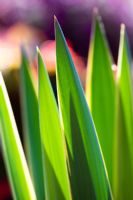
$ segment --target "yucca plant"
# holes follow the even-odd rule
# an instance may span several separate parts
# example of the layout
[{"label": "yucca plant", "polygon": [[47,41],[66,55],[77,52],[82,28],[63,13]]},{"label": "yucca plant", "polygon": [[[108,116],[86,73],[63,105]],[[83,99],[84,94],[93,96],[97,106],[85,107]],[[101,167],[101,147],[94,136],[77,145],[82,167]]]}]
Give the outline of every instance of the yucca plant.
[{"label": "yucca plant", "polygon": [[106,39],[103,26],[96,13],[94,17],[90,43],[86,84],[86,88],[84,92],[74,65],[61,28],[56,18],[55,19],[56,57],[57,66],[56,69],[56,79],[58,102],[56,101],[49,77],[39,49],[37,49],[38,61],[38,89],[35,88],[31,71],[29,67],[29,62],[24,50],[22,48],[22,63],[20,71],[21,83],[21,96],[23,123],[24,139],[26,159],[23,150],[5,85],[1,73],[0,76],[0,127],[3,153],[13,196],[17,200],[40,200],[44,199],[49,200],[61,200],[65,199],[69,200],[94,199],[100,200],[115,199],[121,200],[129,199],[133,199],[133,193],[132,189],[133,183],[133,153],[132,149],[133,139],[133,107],[131,75],[130,68],[131,64],[129,56],[129,49],[124,24],[121,28],[120,43],[117,70],[115,77],[112,69],[113,61]]}]

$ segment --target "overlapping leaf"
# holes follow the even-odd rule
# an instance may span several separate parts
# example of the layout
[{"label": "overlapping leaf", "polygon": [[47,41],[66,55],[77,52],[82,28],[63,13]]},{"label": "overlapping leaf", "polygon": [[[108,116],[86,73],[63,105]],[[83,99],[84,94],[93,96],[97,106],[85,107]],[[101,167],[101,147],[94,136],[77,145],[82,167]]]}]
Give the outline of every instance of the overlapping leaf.
[{"label": "overlapping leaf", "polygon": [[42,146],[40,134],[39,124],[39,120],[38,101],[37,96],[35,92],[35,89],[33,84],[29,66],[28,59],[23,49],[22,54],[22,58],[21,71],[20,69],[21,75],[21,98],[23,117],[23,121],[24,133],[26,145],[26,150],[28,154],[28,159],[34,184],[37,198],[39,199],[43,199],[45,198],[44,189],[44,178],[43,173],[42,152]]},{"label": "overlapping leaf", "polygon": [[21,199],[28,200],[35,200],[36,198],[34,190],[29,173],[27,165],[22,147],[19,136],[15,121],[8,96],[4,82],[1,73],[0,76],[0,127],[2,142],[4,157],[8,173],[11,186],[14,198],[14,199],[19,200],[23,200]]},{"label": "overlapping leaf", "polygon": [[106,199],[111,199],[111,193],[107,176],[99,144],[96,132],[91,115],[90,114],[83,90],[81,85],[72,60],[64,37],[61,29],[56,19],[55,20],[56,47],[57,69],[57,81],[58,97],[60,109],[61,118],[64,131],[66,138],[68,153],[69,157],[70,177],[71,182],[73,199],[97,199],[101,200]]},{"label": "overlapping leaf", "polygon": [[43,63],[43,61],[39,52],[38,53],[38,67],[39,73],[38,71],[39,79],[39,90],[38,88],[39,96],[39,110],[40,126],[41,136],[43,144],[44,156],[45,181],[45,182],[46,199],[53,200],[51,199],[60,200],[70,200],[71,196],[68,175],[66,162],[65,147],[64,138],[62,132],[60,123],[58,110],[56,102],[48,76],[46,69]]},{"label": "overlapping leaf", "polygon": [[86,89],[86,95],[87,99],[94,121],[100,142],[108,173],[111,184],[112,182],[112,175],[114,143],[114,139],[115,117],[115,85],[112,71],[111,66],[112,68],[112,60],[111,56],[107,43],[104,32],[103,25],[100,20],[99,16],[95,15],[94,17],[92,31],[89,51],[88,64],[87,74]]},{"label": "overlapping leaf", "polygon": [[122,199],[120,200],[130,199],[128,200],[133,199],[133,189],[132,191],[133,185],[133,138],[133,95],[131,79],[131,64],[130,51],[124,25],[122,25],[121,29],[120,42],[118,60],[118,91],[117,120],[116,139],[116,146],[115,153],[116,157],[115,164],[114,190],[114,192],[116,199]]}]

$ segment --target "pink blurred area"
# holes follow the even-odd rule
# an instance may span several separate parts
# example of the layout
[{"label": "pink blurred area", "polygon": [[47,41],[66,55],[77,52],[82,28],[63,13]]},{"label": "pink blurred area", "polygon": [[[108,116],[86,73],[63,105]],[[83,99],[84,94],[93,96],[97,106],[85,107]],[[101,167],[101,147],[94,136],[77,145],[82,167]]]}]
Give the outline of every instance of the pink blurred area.
[{"label": "pink blurred area", "polygon": [[32,56],[33,51],[32,53],[31,49],[35,49],[36,45],[40,43],[42,40],[43,42],[45,37],[40,31],[33,27],[25,24],[23,23],[17,23],[12,26],[4,30],[0,30],[0,69],[3,70],[7,68],[12,67],[16,68],[16,67],[20,66],[21,59],[20,52],[20,46],[23,45],[24,45],[29,55]]},{"label": "pink blurred area", "polygon": [[[56,15],[59,20],[67,38],[72,42],[74,50],[81,56],[87,57],[89,43],[90,29],[91,22],[92,18],[92,11],[94,7],[98,7],[100,15],[102,15],[104,23],[106,28],[107,34],[113,55],[117,62],[118,45],[119,41],[119,35],[120,23],[125,23],[127,27],[128,32],[132,49],[133,49],[133,39],[132,35],[133,27],[133,0],[72,0],[38,0],[11,0],[0,0],[0,33],[3,29],[7,29],[14,24],[19,23],[29,25],[37,29],[41,30],[44,35],[50,40],[54,40],[53,16]],[[0,41],[1,39],[1,32],[0,34]],[[38,46],[41,43],[37,43]],[[4,49],[6,48],[4,44]],[[10,52],[7,53],[10,54]]]},{"label": "pink blurred area", "polygon": [[[51,74],[55,74],[56,62],[56,45],[54,40],[52,41],[53,40],[49,40],[45,42],[40,46],[41,52],[43,56],[45,64],[50,75]],[[77,71],[80,76],[83,86],[85,83],[85,74],[86,70],[85,66],[84,59],[75,52],[70,41],[68,41],[68,45],[69,49],[71,55]]]}]

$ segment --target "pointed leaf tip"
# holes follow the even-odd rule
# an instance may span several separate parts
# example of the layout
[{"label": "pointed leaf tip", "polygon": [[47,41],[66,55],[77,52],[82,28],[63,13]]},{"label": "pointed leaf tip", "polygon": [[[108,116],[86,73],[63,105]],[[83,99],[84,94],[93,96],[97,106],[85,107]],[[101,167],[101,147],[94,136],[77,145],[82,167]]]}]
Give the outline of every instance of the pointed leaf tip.
[{"label": "pointed leaf tip", "polygon": [[20,48],[21,52],[22,58],[27,58],[27,55],[25,47],[24,47],[22,44]]},{"label": "pointed leaf tip", "polygon": [[55,15],[54,18],[54,23],[55,35],[56,37],[56,34],[58,31],[62,33],[63,37],[64,35],[62,29],[58,20]]},{"label": "pointed leaf tip", "polygon": [[54,27],[56,31],[56,28],[60,26],[58,20],[56,16],[54,14]]},{"label": "pointed leaf tip", "polygon": [[39,48],[38,49],[38,45],[36,48],[38,60],[40,57],[42,60],[41,52]]},{"label": "pointed leaf tip", "polygon": [[93,15],[96,16],[100,15],[99,14],[99,11],[97,7],[94,7],[93,11]]},{"label": "pointed leaf tip", "polygon": [[54,22],[57,22],[58,21],[56,16],[54,14]]},{"label": "pointed leaf tip", "polygon": [[93,17],[94,21],[97,21],[98,23],[102,21],[102,19],[99,13],[99,11],[97,7],[94,7],[93,12]]},{"label": "pointed leaf tip", "polygon": [[36,46],[36,49],[37,53],[41,51],[40,50],[38,46]]},{"label": "pointed leaf tip", "polygon": [[[42,55],[40,50],[37,46],[37,52],[38,66],[38,72],[42,73],[39,71],[41,71],[41,67],[42,69],[44,65],[45,67]],[[44,70],[47,70],[45,68],[44,66]]]},{"label": "pointed leaf tip", "polygon": [[124,23],[122,23],[121,26],[120,31],[121,29],[120,33],[122,34],[126,34],[125,33],[126,28]]}]

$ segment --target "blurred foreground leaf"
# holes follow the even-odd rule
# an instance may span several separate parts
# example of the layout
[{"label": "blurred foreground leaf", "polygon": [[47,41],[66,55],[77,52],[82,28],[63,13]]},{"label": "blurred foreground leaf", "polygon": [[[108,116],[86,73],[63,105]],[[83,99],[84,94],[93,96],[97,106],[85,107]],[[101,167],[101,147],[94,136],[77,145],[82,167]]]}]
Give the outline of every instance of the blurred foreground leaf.
[{"label": "blurred foreground leaf", "polygon": [[10,182],[13,194],[14,199],[19,200],[35,200],[36,198],[35,194],[31,180],[27,165],[22,147],[16,125],[11,107],[6,88],[1,73],[0,75],[0,128],[2,140],[2,144],[5,162],[7,169]]},{"label": "blurred foreground leaf", "polygon": [[36,193],[37,199],[43,199],[45,198],[44,189],[44,177],[43,173],[42,152],[42,146],[40,134],[39,124],[39,120],[38,101],[37,96],[35,92],[35,89],[33,84],[29,66],[28,59],[23,49],[22,51],[22,62],[20,71],[21,85],[21,99],[22,107],[23,121],[24,133],[26,145],[26,151],[28,155],[28,159],[34,184]]}]

